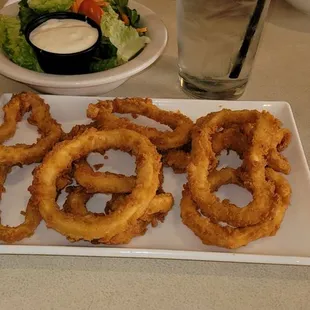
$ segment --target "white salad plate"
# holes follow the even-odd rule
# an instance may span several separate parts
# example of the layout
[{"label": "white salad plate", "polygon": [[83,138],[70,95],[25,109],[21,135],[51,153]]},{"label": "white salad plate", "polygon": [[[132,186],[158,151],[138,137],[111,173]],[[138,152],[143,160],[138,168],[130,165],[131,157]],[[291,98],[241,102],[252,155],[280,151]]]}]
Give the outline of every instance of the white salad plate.
[{"label": "white salad plate", "polygon": [[[214,101],[183,99],[154,99],[154,103],[163,109],[172,110],[179,110],[194,120],[210,112],[219,110],[223,108],[238,109],[256,109],[269,111],[283,122],[284,126],[290,129],[292,133],[292,142],[284,152],[291,164],[291,173],[287,178],[292,188],[292,199],[282,224],[276,236],[263,238],[236,250],[229,250],[219,247],[203,245],[199,238],[181,222],[179,205],[183,185],[186,181],[186,175],[174,174],[170,168],[164,168],[164,190],[173,194],[175,201],[173,208],[168,214],[164,222],[154,228],[150,227],[144,236],[134,238],[129,244],[120,246],[95,245],[85,242],[70,243],[65,237],[51,229],[47,229],[43,220],[32,237],[13,245],[0,244],[0,254],[27,254],[130,257],[198,260],[285,264],[310,265],[310,210],[309,206],[310,196],[310,176],[309,171],[290,105],[285,102]],[[23,221],[23,217],[19,212],[25,208],[30,195],[27,189],[32,181],[32,171],[35,165],[32,165],[14,169],[9,175],[5,185],[7,191],[3,195],[1,203],[1,213],[2,223],[8,225],[17,225]],[[53,117],[62,124],[64,130],[68,131],[76,124],[90,123],[86,116],[86,110],[89,103],[96,102],[99,97],[77,97],[44,95],[43,97],[50,106]],[[128,154],[117,151],[108,151],[108,160],[99,155],[89,155],[89,162],[93,164],[98,163],[104,163],[103,171],[108,171],[130,175],[134,174],[134,161]],[[248,192],[233,185],[227,185],[220,188],[218,195],[222,198],[229,198],[238,205],[243,205],[250,201],[251,196]],[[33,143],[37,136],[36,129],[24,121],[19,124],[18,132],[7,144],[26,143]],[[110,198],[106,195],[96,195],[89,201],[88,210],[102,212],[105,202]],[[234,167],[240,166],[240,160],[232,153],[228,156],[224,151],[220,161],[220,166],[228,165]],[[165,127],[143,117],[139,117],[135,122],[160,128]],[[5,94],[0,97],[1,106],[10,100],[11,94]],[[65,195],[59,198],[59,205],[63,203]]]},{"label": "white salad plate", "polygon": [[[167,31],[165,26],[159,17],[155,13],[145,6],[134,1],[129,1],[129,8],[137,10],[141,17],[141,24],[148,28],[147,36],[150,38],[150,41],[145,47],[135,58],[124,64],[114,68],[105,71],[80,75],[56,75],[36,72],[20,67],[8,59],[0,49],[0,74],[17,81],[23,83],[36,90],[42,93],[61,95],[101,95],[118,87],[131,77],[147,68],[155,62],[163,52],[167,42]],[[18,14],[18,3],[13,3],[3,8],[0,12],[0,14],[15,16]]]},{"label": "white salad plate", "polygon": [[310,14],[310,1],[308,0],[286,0],[286,1],[299,10],[304,13],[309,14]]}]

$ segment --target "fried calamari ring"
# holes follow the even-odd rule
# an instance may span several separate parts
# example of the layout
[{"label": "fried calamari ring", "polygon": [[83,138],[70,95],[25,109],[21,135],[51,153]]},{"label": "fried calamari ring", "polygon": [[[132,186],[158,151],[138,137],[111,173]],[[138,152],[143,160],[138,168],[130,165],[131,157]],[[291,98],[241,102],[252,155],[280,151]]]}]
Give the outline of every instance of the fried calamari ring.
[{"label": "fried calamari ring", "polygon": [[[38,127],[38,131],[43,136],[33,145],[18,144],[14,146],[0,146],[0,188],[1,195],[5,190],[4,185],[7,175],[11,170],[11,166],[29,164],[40,161],[43,157],[54,145],[60,138],[62,134],[61,126],[53,120],[50,114],[48,105],[38,96],[32,93],[23,93],[14,96],[3,108],[4,112],[4,121],[0,128],[0,141],[3,142],[12,137],[16,133],[17,124],[22,118],[25,113],[31,111],[31,115],[28,119],[29,123]],[[13,243],[28,237],[32,236],[34,232],[41,220],[41,216],[34,201],[31,197],[24,212],[25,219],[23,223],[15,227],[0,225],[0,240],[9,243]]]},{"label": "fried calamari ring", "polygon": [[190,153],[184,152],[186,151],[175,149],[173,149],[163,154],[162,159],[163,163],[166,167],[170,167],[173,169],[174,173],[179,174],[186,173],[186,169],[188,164],[190,161]]},{"label": "fried calamari ring", "polygon": [[41,221],[41,216],[37,207],[36,203],[31,198],[28,202],[27,207],[25,212],[23,212],[25,219],[23,223],[15,227],[11,227],[0,224],[0,240],[6,243],[13,243],[22,240],[22,239],[31,237],[34,233]]},{"label": "fried calamari ring", "polygon": [[[278,128],[280,129],[272,134],[276,135],[275,139],[276,143],[276,150],[280,152],[287,148],[291,141],[292,135],[290,130],[286,128]],[[240,126],[241,131],[245,134],[250,137],[252,136],[255,129],[255,124],[251,123],[247,123]]]},{"label": "fried calamari ring", "polygon": [[[290,200],[291,190],[287,181],[280,174],[269,168],[266,168],[266,175],[269,180],[275,184],[275,192],[273,202],[273,215],[272,219],[267,219],[255,225],[242,228],[235,228],[227,226],[223,226],[209,219],[204,217],[199,213],[198,208],[191,196],[188,185],[185,186],[182,194],[181,205],[181,216],[183,223],[195,233],[205,245],[213,245],[231,249],[235,249],[246,245],[251,242],[264,237],[275,235],[278,230],[283,219]],[[216,190],[222,185],[232,183],[241,186],[247,186],[241,183],[239,178],[235,169],[225,168],[209,175],[210,188],[212,192]]]},{"label": "fried calamari ring", "polygon": [[[28,202],[26,210],[24,213],[25,219],[23,223],[15,227],[11,227],[0,224],[0,240],[6,243],[13,243],[32,236],[35,230],[39,225],[41,220],[41,216],[37,207],[32,198]],[[8,174],[12,169],[8,167],[2,166],[0,170],[0,186],[3,190],[4,186],[4,183],[6,179]]]},{"label": "fried calamari ring", "polygon": [[[215,221],[223,221],[235,227],[243,227],[256,224],[270,217],[272,213],[273,189],[273,184],[266,180],[266,157],[270,149],[274,145],[274,141],[272,133],[277,131],[280,125],[279,121],[267,112],[249,111],[245,110],[239,111],[222,110],[222,111],[209,114],[207,117],[200,119],[198,124],[193,131],[192,144],[191,161],[187,167],[188,175],[188,183],[193,200],[197,203],[203,214]],[[244,123],[256,123],[256,127],[254,132],[249,150],[245,153],[242,167],[246,171],[248,184],[247,188],[252,192],[253,199],[246,207],[240,208],[226,200],[222,202],[210,191],[210,185],[208,181],[208,177],[209,171],[213,169],[214,165],[217,161],[216,155],[212,148],[211,138],[214,133],[224,126],[235,125]]]},{"label": "fried calamari ring", "polygon": [[9,102],[4,108],[5,114],[3,127],[5,132],[2,137],[8,137],[13,135],[16,129],[16,123],[21,120],[22,116],[27,112],[31,111],[31,115],[28,119],[29,123],[38,127],[38,130],[41,135],[37,142],[31,145],[21,144],[10,146],[0,145],[0,164],[9,166],[29,164],[40,162],[45,155],[60,139],[63,133],[61,127],[51,116],[48,106],[38,95],[31,93],[22,93],[19,95],[13,96],[13,101]]},{"label": "fried calamari ring", "polygon": [[70,132],[66,133],[63,134],[62,140],[71,140],[75,137],[81,134],[87,130],[88,129],[92,128],[96,128],[98,127],[96,122],[93,122],[89,124],[84,124],[76,125],[71,128]]},{"label": "fried calamari ring", "polygon": [[[124,128],[133,130],[144,135],[149,138],[152,143],[160,150],[165,150],[179,147],[189,142],[191,130],[193,126],[193,122],[186,116],[178,112],[162,110],[152,103],[151,99],[135,98],[128,98],[124,99],[115,99],[112,101],[101,101],[96,104],[90,104],[87,111],[87,116],[98,122],[101,129],[111,129]],[[119,114],[129,113],[138,115],[142,115],[170,127],[174,131],[160,131],[155,128],[138,125],[125,118],[118,118],[114,113],[121,113]]]},{"label": "fried calamari ring", "polygon": [[21,95],[13,95],[11,99],[8,103],[3,106],[4,117],[3,118],[3,122],[0,127],[0,142],[1,144],[12,137],[13,137],[16,131],[17,127],[17,123],[21,121],[22,118],[26,111],[27,107],[25,104],[21,104]]},{"label": "fried calamari ring", "polygon": [[[242,160],[244,152],[248,149],[252,134],[253,134],[253,124],[248,123],[239,127],[224,128],[223,130],[214,134],[212,138],[212,147],[214,152],[219,155],[223,149],[236,151],[236,152]],[[285,128],[280,128],[275,135],[275,146],[272,148],[267,156],[268,167],[285,174],[289,174],[291,168],[287,159],[281,154],[279,152],[284,150],[290,142],[291,138],[291,132]],[[175,173],[186,173],[186,168],[190,161],[190,150],[176,149],[165,151],[162,156],[163,164],[168,167],[171,167]]]},{"label": "fried calamari ring", "polygon": [[127,193],[131,192],[135,185],[136,180],[136,176],[127,176],[120,174],[116,174],[108,172],[104,172],[94,171],[91,167],[86,160],[82,159],[74,163],[74,177],[78,183],[83,187],[89,192],[93,193],[97,192],[106,193]]},{"label": "fried calamari ring", "polygon": [[[88,192],[93,193],[99,192],[106,193],[129,193],[135,185],[135,176],[130,176],[128,177],[124,175],[107,172],[102,172],[94,171],[85,159],[81,159],[73,164],[74,166],[74,177],[79,184],[85,188]],[[90,128],[98,128],[95,122],[85,125],[75,125],[70,131],[70,132],[64,135],[63,140],[71,140],[77,136],[81,134]],[[99,153],[104,154],[101,150]]]},{"label": "fried calamari ring", "polygon": [[[128,244],[134,237],[144,235],[150,223],[153,227],[157,226],[158,221],[163,222],[167,214],[171,209],[174,202],[172,194],[158,194],[152,200],[145,214],[139,219],[135,225],[130,226],[127,230],[120,233],[110,240],[107,244]],[[86,205],[89,200],[94,195],[88,193],[81,187],[71,187],[67,189],[69,193],[63,208],[64,212],[76,215],[85,216],[93,213],[87,210]],[[121,208],[124,202],[126,195],[113,195],[111,200],[106,204],[105,213],[95,213],[95,215],[100,216],[111,214]],[[105,240],[98,239],[100,240],[92,240],[93,243],[106,243]]]},{"label": "fried calamari ring", "polygon": [[[271,148],[267,156],[268,166],[277,171],[282,173],[289,174],[290,170],[290,166],[287,160],[283,155],[279,154],[279,152],[283,151],[289,144],[291,140],[291,131],[285,128],[281,128],[282,123],[278,120],[275,120],[278,122],[278,126],[272,134],[274,138],[273,145],[269,147]],[[237,134],[239,131],[245,135],[248,141],[248,144],[243,137],[243,143],[240,143],[241,149],[235,150],[242,159],[242,146],[244,146],[244,151],[248,148],[252,141],[253,133],[256,127],[256,123],[249,120],[243,123],[241,122],[235,122],[230,121],[224,124],[221,131],[220,129],[212,138],[212,142],[218,138],[219,138],[220,143],[222,138],[220,136],[222,132],[228,141],[235,141],[235,137],[231,136],[227,134],[226,130],[237,130]],[[202,117],[196,121],[196,126],[198,126],[207,120],[212,118],[220,112],[213,112],[204,117]],[[255,110],[251,110],[250,113],[259,115],[261,113]],[[245,113],[250,110],[244,110]],[[227,111],[226,109],[221,111]],[[235,113],[240,111],[234,111]]]},{"label": "fried calamari ring", "polygon": [[2,193],[5,193],[6,190],[5,189],[4,184],[6,180],[8,174],[11,172],[12,168],[9,166],[0,166],[0,201],[2,197]]},{"label": "fried calamari ring", "polygon": [[[134,187],[136,183],[136,176],[128,176],[107,172],[94,171],[85,158],[74,163],[74,177],[78,184],[82,186],[87,192],[92,193],[111,193],[115,194],[120,193],[127,193],[131,192]],[[159,175],[160,181],[160,190],[162,186],[164,179],[163,172],[162,167]]]},{"label": "fried calamari ring", "polygon": [[[250,146],[252,140],[254,124],[250,124],[252,129],[251,133],[243,130],[245,126],[228,128],[224,128],[222,131],[215,133],[212,139],[212,143],[213,151],[218,155],[224,149],[230,150],[234,150],[239,156],[242,160],[244,158],[244,154]],[[267,155],[267,166],[277,171],[285,174],[289,174],[290,170],[290,165],[286,158],[282,154],[278,153],[283,150],[287,147],[290,142],[291,134],[289,130],[285,128],[280,128],[275,132],[273,132],[273,137],[274,141]]]},{"label": "fried calamari ring", "polygon": [[[11,244],[24,239],[32,236],[40,223],[42,218],[39,211],[38,207],[33,198],[30,198],[27,205],[26,210],[21,212],[25,218],[23,223],[17,226],[12,227],[5,225],[0,225],[0,240],[6,243]],[[61,190],[71,183],[72,181],[67,175],[63,175],[56,180],[58,195]],[[11,170],[11,168],[6,166],[0,166],[0,187],[3,189],[2,192],[4,191],[4,184],[8,174]],[[0,221],[1,224],[1,218]]]},{"label": "fried calamari ring", "polygon": [[[66,188],[66,192],[68,193],[66,200],[63,206],[63,211],[67,213],[70,213],[83,216],[91,212],[89,212],[86,207],[87,202],[92,198],[94,194],[88,193],[87,193],[83,187],[77,186],[70,186]],[[105,213],[99,213],[102,215]]]},{"label": "fried calamari ring", "polygon": [[[154,197],[159,185],[159,175],[161,167],[160,156],[157,152],[155,146],[144,136],[133,131],[124,129],[105,131],[101,131],[91,128],[73,139],[58,143],[50,153],[46,155],[41,165],[36,169],[32,186],[29,189],[39,206],[40,212],[48,227],[53,229],[73,240],[78,240],[82,239],[90,241],[98,238],[102,242],[109,243],[120,233],[129,229],[131,225],[135,225],[147,210],[150,203]],[[97,216],[90,214],[85,216],[68,214],[61,210],[56,202],[57,195],[56,186],[57,179],[74,161],[84,157],[91,152],[95,152],[99,150],[106,150],[111,148],[129,152],[136,157],[136,184],[131,193],[127,195],[118,211],[106,216]]]},{"label": "fried calamari ring", "polygon": [[[291,131],[286,128],[279,128],[278,130],[272,133],[274,137],[274,145],[269,151],[267,156],[268,166],[276,171],[286,174],[289,174],[291,169],[290,165],[287,159],[283,155],[278,152],[280,152],[287,148],[290,143],[291,139]],[[253,132],[255,128],[254,124],[249,123],[242,125],[240,129],[242,133],[243,133],[249,138],[253,136]]]},{"label": "fried calamari ring", "polygon": [[[108,244],[124,244],[128,243],[135,237],[144,235],[147,230],[147,226],[150,224],[154,227],[158,225],[158,221],[163,222],[167,214],[171,209],[174,203],[173,197],[170,193],[157,194],[150,203],[148,207],[146,212],[137,220],[135,224],[130,225],[127,230],[120,233],[110,240]],[[113,203],[117,205],[113,208],[117,207],[116,211],[108,214],[110,215],[114,214],[118,211],[120,206],[124,201],[127,197],[123,195],[120,197]],[[103,243],[107,244],[104,239],[96,240],[96,243]]]},{"label": "fried calamari ring", "polygon": [[[212,139],[212,148],[216,155],[220,154],[223,149],[227,149],[228,151],[232,149],[237,152],[237,153],[241,158],[248,145],[247,137],[241,133],[239,129],[235,128],[227,128],[220,132],[215,133]],[[191,157],[189,152],[182,150],[170,150],[163,154],[163,161],[164,165],[172,168],[175,173],[186,173],[186,169],[190,161]]]}]

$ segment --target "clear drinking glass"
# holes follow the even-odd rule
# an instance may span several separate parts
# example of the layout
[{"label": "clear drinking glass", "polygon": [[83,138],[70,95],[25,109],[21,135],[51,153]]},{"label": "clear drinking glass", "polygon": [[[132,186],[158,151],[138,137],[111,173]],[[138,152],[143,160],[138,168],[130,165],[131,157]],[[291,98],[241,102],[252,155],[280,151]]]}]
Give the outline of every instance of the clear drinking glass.
[{"label": "clear drinking glass", "polygon": [[236,99],[242,95],[247,84],[270,2],[270,0],[177,0],[178,47],[179,77],[182,89],[190,95],[197,98],[214,99]]}]

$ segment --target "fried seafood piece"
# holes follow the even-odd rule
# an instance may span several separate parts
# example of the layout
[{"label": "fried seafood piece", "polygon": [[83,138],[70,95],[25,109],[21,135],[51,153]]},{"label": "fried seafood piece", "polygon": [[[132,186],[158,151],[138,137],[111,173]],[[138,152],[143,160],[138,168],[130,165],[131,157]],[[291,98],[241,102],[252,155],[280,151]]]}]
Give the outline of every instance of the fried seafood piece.
[{"label": "fried seafood piece", "polygon": [[[0,145],[0,193],[5,192],[4,183],[13,166],[20,166],[40,162],[46,154],[60,139],[63,133],[61,126],[53,119],[50,113],[48,105],[36,94],[29,92],[25,92],[12,96],[11,100],[3,107],[4,115],[4,119],[0,129],[0,142],[2,143],[14,136],[17,128],[17,123],[20,122],[25,113],[31,112],[28,122],[33,125],[37,126],[40,137],[37,142],[31,145],[22,144],[18,144],[11,146]],[[25,216],[23,223],[15,227],[0,225],[0,240],[6,243],[13,243],[31,236],[41,221],[41,217],[37,205],[31,197],[27,205],[26,210],[21,213]],[[64,178],[60,183],[68,185],[68,181],[64,182]]]},{"label": "fried seafood piece", "polygon": [[[281,224],[290,201],[291,191],[290,186],[284,177],[270,168],[266,168],[266,176],[269,181],[273,183],[275,188],[272,203],[272,217],[269,219],[265,219],[255,225],[241,228],[236,228],[228,226],[224,226],[204,216],[199,212],[199,208],[193,199],[190,191],[188,185],[184,186],[181,202],[181,217],[184,224],[196,234],[205,245],[213,245],[231,249],[235,249],[246,245],[251,242],[261,238],[275,235]],[[238,171],[230,168],[225,168],[219,171],[214,171],[209,175],[210,191],[216,191],[221,185],[228,184],[235,184],[244,187],[248,187],[238,175]]]},{"label": "fried seafood piece", "polygon": [[[106,172],[95,171],[89,164],[86,159],[81,159],[73,163],[74,169],[73,171],[74,177],[78,183],[82,186],[89,192],[94,193],[98,192],[107,193],[128,193],[132,190],[135,185],[135,176],[125,176],[125,175]],[[85,125],[75,125],[70,131],[70,132],[64,135],[63,140],[71,140],[80,135],[90,128],[98,128],[96,122]],[[97,151],[103,155],[104,155],[104,150]]]},{"label": "fried seafood piece", "polygon": [[136,180],[136,176],[126,176],[122,174],[118,174],[107,172],[94,171],[94,170],[84,158],[74,163],[74,177],[78,183],[88,191],[86,192],[94,193],[98,192],[105,193],[130,193],[135,186]]},{"label": "fried seafood piece", "polygon": [[[212,147],[214,152],[218,155],[225,149],[228,151],[233,150],[238,154],[241,159],[243,159],[243,154],[249,147],[253,133],[254,124],[248,123],[243,125],[227,128],[223,128],[223,130],[215,133],[212,137]],[[285,128],[280,128],[277,132],[273,133],[275,140],[274,148],[271,148],[267,156],[267,166],[277,171],[285,174],[289,174],[291,169],[289,162],[280,152],[284,150],[289,144],[291,140],[291,132]],[[162,157],[163,164],[168,167],[171,167],[175,173],[186,173],[186,169],[190,161],[190,148],[185,149],[174,149],[163,152]]]},{"label": "fried seafood piece", "polygon": [[[147,210],[136,223],[124,231],[119,233],[107,242],[103,239],[99,239],[90,241],[97,244],[101,243],[112,244],[125,244],[130,242],[134,237],[144,235],[147,230],[147,226],[150,224],[154,227],[158,226],[158,221],[163,222],[166,216],[171,209],[174,202],[172,194],[161,193],[156,195],[151,201]],[[77,186],[79,187],[69,187],[67,190],[69,194],[68,195],[65,203],[63,209],[66,213],[70,213],[76,215],[85,216],[89,214],[93,214],[99,216],[103,216],[111,214],[120,209],[125,201],[126,195],[117,194],[113,194],[111,200],[107,202],[104,213],[93,213],[87,210],[86,203],[91,199],[94,194],[87,193],[84,188]]]},{"label": "fried seafood piece", "polygon": [[24,238],[28,238],[32,236],[37,228],[41,221],[41,216],[38,209],[37,205],[31,197],[27,205],[26,210],[22,213],[25,217],[24,222],[18,226],[14,227],[7,226],[0,224],[0,240],[5,242],[11,244],[24,239]]},{"label": "fried seafood piece", "polygon": [[[267,160],[268,166],[276,171],[286,174],[289,174],[291,169],[290,165],[287,159],[280,153],[287,148],[291,141],[292,134],[289,129],[285,128],[278,128],[278,130],[272,133],[274,140],[274,145],[269,151],[267,155]],[[248,137],[250,142],[255,128],[254,124],[250,123],[246,123],[241,126],[239,130]]]},{"label": "fried seafood piece", "polygon": [[0,165],[5,165],[9,166],[30,164],[40,162],[45,155],[60,139],[63,133],[61,126],[53,119],[50,113],[48,104],[36,94],[29,92],[25,92],[14,96],[12,98],[4,107],[4,121],[0,128],[0,141],[4,141],[13,136],[16,130],[17,122],[20,121],[25,113],[31,112],[28,122],[33,125],[37,126],[39,134],[41,135],[34,144],[30,145],[22,144],[18,144],[11,146],[0,145]]},{"label": "fried seafood piece", "polygon": [[[25,217],[24,222],[14,227],[9,226],[0,224],[0,240],[6,243],[11,244],[32,236],[40,223],[42,219],[37,205],[31,196],[27,204],[26,210],[20,213]],[[58,178],[56,182],[57,186],[57,196],[62,189],[69,185],[72,181],[68,173],[66,173]],[[0,186],[2,189],[2,193],[4,190],[4,184],[6,180],[7,176],[11,171],[11,168],[6,166],[0,166]]]},{"label": "fried seafood piece", "polygon": [[[128,193],[132,191],[136,184],[136,176],[127,176],[122,174],[118,174],[107,172],[95,171],[85,159],[83,159],[74,163],[74,171],[73,175],[78,184],[82,186],[89,193]],[[160,176],[160,188],[163,184],[163,169],[161,166]]]},{"label": "fried seafood piece", "polygon": [[[119,99],[117,98],[113,100],[100,101],[96,104],[90,104],[88,107],[87,114],[89,118],[96,121],[101,129],[111,129],[124,128],[133,130],[148,137],[153,144],[160,150],[166,150],[180,147],[189,142],[191,130],[193,126],[193,123],[191,119],[179,112],[175,112],[163,110],[154,105],[151,99],[137,98],[133,98]],[[118,117],[113,113],[118,113],[123,114],[127,113],[137,115],[142,115],[160,123],[169,126],[173,131],[159,131],[158,129],[150,127],[138,125],[126,118]]]},{"label": "fried seafood piece", "polygon": [[84,124],[74,125],[68,133],[64,133],[62,137],[62,140],[71,140],[75,137],[81,134],[87,130],[88,129],[92,128],[96,128],[98,127],[96,122],[92,122],[89,124]]},{"label": "fried seafood piece", "polygon": [[[191,193],[191,197],[198,206],[202,214],[208,217],[215,222],[221,221],[235,227],[242,227],[254,225],[264,220],[272,217],[274,204],[273,203],[274,184],[266,179],[267,156],[276,143],[274,133],[278,132],[281,125],[280,121],[267,112],[259,112],[254,110],[248,111],[249,110],[233,111],[225,109],[221,111],[212,113],[198,120],[193,132],[192,139],[192,145],[191,160],[187,167],[188,177],[188,185]],[[246,123],[254,123],[255,125],[250,145],[243,155],[243,159],[242,170],[247,179],[246,181],[248,190],[252,193],[253,199],[247,206],[240,208],[226,200],[221,202],[211,191],[208,176],[217,164],[216,154],[213,149],[211,137],[221,128],[226,127],[245,124]]]},{"label": "fried seafood piece", "polygon": [[[234,150],[238,154],[241,159],[244,159],[244,155],[251,145],[253,137],[253,133],[254,125],[247,123],[238,127],[236,126],[229,128],[225,128],[221,131],[214,134],[212,138],[212,146],[213,150],[217,155],[220,154],[223,149],[229,150]],[[273,133],[273,144],[270,149],[266,157],[267,162],[267,166],[277,171],[285,174],[289,174],[290,170],[290,165],[288,161],[280,152],[284,150],[289,144],[291,140],[291,133],[288,129],[284,128],[279,128]],[[250,124],[252,131],[244,130],[244,128],[249,127]]]},{"label": "fried seafood piece", "polygon": [[162,159],[164,166],[173,168],[174,173],[179,174],[186,173],[186,169],[188,164],[190,161],[190,153],[184,151],[180,149],[173,149],[168,151],[162,155]]},{"label": "fried seafood piece", "polygon": [[[99,240],[103,243],[109,243],[114,242],[118,235],[129,230],[137,225],[143,215],[147,213],[150,204],[156,194],[159,184],[161,165],[160,157],[154,145],[144,136],[136,132],[125,129],[99,131],[94,128],[90,128],[83,133],[75,137],[71,140],[66,140],[57,144],[50,153],[46,155],[41,164],[35,171],[32,185],[29,189],[32,195],[32,198],[39,207],[40,212],[47,226],[57,231],[72,240]],[[70,165],[75,161],[85,157],[91,152],[104,151],[110,149],[118,149],[130,153],[136,157],[136,183],[130,194],[126,195],[117,211],[105,216],[99,216],[94,214],[80,215],[75,215],[67,213],[60,209],[56,202],[57,195],[56,182],[58,177],[63,174]]]},{"label": "fried seafood piece", "polygon": [[6,188],[5,190],[4,184],[6,180],[8,174],[11,172],[12,168],[9,166],[0,166],[0,201],[2,197],[3,192],[4,194],[6,190]]},{"label": "fried seafood piece", "polygon": [[[222,131],[215,133],[212,138],[212,148],[215,154],[218,155],[220,154],[222,150],[226,149],[227,151],[232,150],[236,151],[239,156],[242,157],[243,153],[246,149],[248,145],[247,137],[243,134],[242,134],[238,128],[227,128]],[[186,169],[191,159],[190,152],[187,146],[187,150],[180,149],[176,149],[170,150],[163,154],[163,161],[164,165],[172,168],[175,173],[186,173]]]}]

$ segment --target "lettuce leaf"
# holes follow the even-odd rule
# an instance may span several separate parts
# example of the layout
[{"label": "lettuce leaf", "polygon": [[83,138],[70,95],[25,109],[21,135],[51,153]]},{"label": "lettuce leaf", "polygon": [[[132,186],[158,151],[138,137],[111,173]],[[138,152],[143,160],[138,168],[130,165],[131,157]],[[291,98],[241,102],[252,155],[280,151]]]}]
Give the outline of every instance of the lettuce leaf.
[{"label": "lettuce leaf", "polygon": [[108,59],[117,56],[117,48],[110,42],[109,38],[102,36],[101,39],[100,43],[96,51],[94,56],[98,58],[104,59]]},{"label": "lettuce leaf", "polygon": [[0,15],[0,31],[1,41],[0,41],[2,49],[5,55],[16,64],[27,69],[35,71],[42,72],[42,69],[41,69],[34,52],[30,45],[27,42],[24,36],[20,31],[21,23],[20,25],[20,20],[15,17]]},{"label": "lettuce leaf", "polygon": [[28,6],[36,12],[39,13],[49,13],[63,11],[68,11],[70,7],[71,7],[74,1],[75,0],[28,0]]},{"label": "lettuce leaf", "polygon": [[121,64],[117,57],[111,57],[113,58],[105,59],[95,59],[91,62],[90,67],[90,72],[98,72],[103,71],[116,67]]},{"label": "lettuce leaf", "polygon": [[3,43],[5,39],[6,33],[6,16],[2,15],[0,15],[0,47],[2,48]]},{"label": "lettuce leaf", "polygon": [[21,31],[24,32],[27,25],[30,21],[39,16],[39,14],[38,14],[28,6],[27,0],[23,0],[18,3],[19,7],[19,11],[18,16],[21,22]]},{"label": "lettuce leaf", "polygon": [[128,16],[130,23],[130,25],[136,28],[140,27],[139,26],[140,16],[136,10],[137,9],[130,9],[128,6],[128,0],[110,0],[110,3],[113,9],[116,13],[124,13]]},{"label": "lettuce leaf", "polygon": [[138,32],[131,26],[126,26],[118,17],[118,15],[109,4],[106,8],[101,20],[101,27],[103,35],[109,38],[111,42],[117,49],[117,55],[119,59],[125,62],[129,61],[132,57],[136,55],[140,50],[144,48],[145,44],[149,42],[149,38],[145,36],[139,36]]}]

